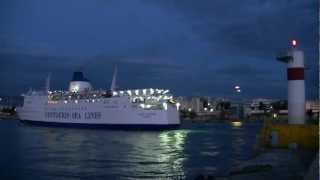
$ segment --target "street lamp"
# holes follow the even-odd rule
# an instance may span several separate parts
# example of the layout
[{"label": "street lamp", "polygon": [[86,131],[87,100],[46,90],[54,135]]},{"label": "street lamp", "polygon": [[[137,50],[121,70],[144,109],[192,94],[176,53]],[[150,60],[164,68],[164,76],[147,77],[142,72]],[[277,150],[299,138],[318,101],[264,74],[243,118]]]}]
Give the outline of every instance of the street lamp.
[{"label": "street lamp", "polygon": [[235,94],[235,101],[238,101],[237,110],[236,109],[237,114],[240,119],[242,118],[243,105],[241,101],[240,94],[242,91],[240,86],[239,85],[235,85],[237,86],[234,86]]},{"label": "street lamp", "polygon": [[234,88],[236,92],[240,93],[241,91],[241,89],[239,85],[236,85]]}]

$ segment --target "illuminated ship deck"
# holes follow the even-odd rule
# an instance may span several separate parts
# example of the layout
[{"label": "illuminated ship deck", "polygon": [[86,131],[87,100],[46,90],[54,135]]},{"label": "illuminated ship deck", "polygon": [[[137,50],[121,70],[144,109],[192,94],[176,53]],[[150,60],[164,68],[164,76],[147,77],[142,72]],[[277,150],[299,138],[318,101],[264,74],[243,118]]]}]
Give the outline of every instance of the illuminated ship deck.
[{"label": "illuminated ship deck", "polygon": [[[151,89],[140,89],[130,90],[108,91],[100,90],[84,92],[81,93],[65,91],[48,91],[48,104],[66,103],[78,103],[83,102],[92,103],[102,101],[107,98],[124,97],[128,97],[131,103],[136,104],[140,107],[144,109],[159,109],[163,108],[166,109],[166,103],[177,104],[177,109],[180,104],[175,102],[173,98],[172,94],[169,93],[169,90],[161,89],[155,89],[149,88]],[[38,93],[36,92],[32,92],[28,94],[30,95],[33,93]]]}]

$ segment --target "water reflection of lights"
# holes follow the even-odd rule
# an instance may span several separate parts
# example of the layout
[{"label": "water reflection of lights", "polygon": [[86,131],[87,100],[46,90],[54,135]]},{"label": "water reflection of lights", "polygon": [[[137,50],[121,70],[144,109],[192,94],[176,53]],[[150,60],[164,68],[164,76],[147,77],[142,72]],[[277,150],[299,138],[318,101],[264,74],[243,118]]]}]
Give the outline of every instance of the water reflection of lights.
[{"label": "water reflection of lights", "polygon": [[233,125],[231,126],[238,127],[242,126],[242,122],[238,121],[233,121],[231,124]]},{"label": "water reflection of lights", "polygon": [[184,150],[187,134],[188,136],[188,131],[184,130],[176,130],[178,131],[173,131],[163,132],[159,134],[160,145],[165,153],[159,154],[159,162],[165,163],[171,167],[172,174],[179,175],[179,177],[185,177],[184,171],[183,168],[183,163],[185,159],[184,154]]},{"label": "water reflection of lights", "polygon": [[277,113],[273,113],[273,118],[277,118],[278,116],[278,114]]},{"label": "water reflection of lights", "polygon": [[242,126],[243,125],[242,122],[238,121],[234,121],[231,123],[233,131],[231,131],[231,146],[232,152],[231,154],[232,164],[235,165],[244,160],[242,155],[249,150],[245,148],[244,148],[246,144],[245,138],[246,136],[246,132]]}]

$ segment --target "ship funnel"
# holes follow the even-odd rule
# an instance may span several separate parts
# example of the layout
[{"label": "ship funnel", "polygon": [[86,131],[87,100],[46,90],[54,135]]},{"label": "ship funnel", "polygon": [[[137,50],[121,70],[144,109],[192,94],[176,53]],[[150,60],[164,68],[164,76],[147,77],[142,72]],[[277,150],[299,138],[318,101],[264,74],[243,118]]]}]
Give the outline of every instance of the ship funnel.
[{"label": "ship funnel", "polygon": [[85,78],[84,77],[84,76],[82,72],[74,72],[73,74],[72,81],[89,81]]},{"label": "ship funnel", "polygon": [[111,91],[115,91],[116,89],[116,81],[117,71],[117,67],[115,67],[113,75],[113,77],[110,89]]},{"label": "ship funnel", "polygon": [[69,91],[74,93],[90,91],[92,88],[92,87],[88,79],[85,78],[82,72],[78,71],[76,72],[74,72],[73,75],[72,80],[70,82],[69,87]]}]

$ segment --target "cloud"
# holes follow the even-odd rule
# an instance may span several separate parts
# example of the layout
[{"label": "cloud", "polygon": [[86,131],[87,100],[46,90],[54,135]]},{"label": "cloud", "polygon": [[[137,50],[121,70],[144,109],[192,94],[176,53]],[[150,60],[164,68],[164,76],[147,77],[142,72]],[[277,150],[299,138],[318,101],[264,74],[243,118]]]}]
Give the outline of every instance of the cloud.
[{"label": "cloud", "polygon": [[216,1],[204,0],[196,3],[190,0],[185,1],[157,1],[163,8],[171,11],[175,11],[180,14],[185,22],[189,22],[194,33],[199,35],[203,41],[209,42],[213,48],[217,48],[217,51],[224,50],[226,53],[234,51],[233,53],[260,55],[264,56],[274,52],[286,46],[288,41],[292,38],[298,38],[301,42],[303,48],[315,48],[317,33],[317,1],[302,1],[298,0],[284,1],[257,1],[253,0],[239,1],[225,0],[227,1]]},{"label": "cloud", "polygon": [[84,71],[85,75],[90,79],[94,87],[100,89],[108,89],[111,82],[112,74],[115,66],[118,66],[118,83],[121,88],[134,88],[157,87],[157,85],[164,85],[165,83],[161,79],[162,75],[165,75],[167,71],[172,71],[174,72],[177,67],[173,65],[157,63],[128,59],[124,57],[113,57],[101,56],[88,59],[79,59],[67,57],[41,56],[22,54],[0,53],[1,64],[0,67],[0,84],[6,84],[6,88],[0,88],[0,94],[10,95],[11,94],[19,94],[25,92],[30,87],[37,89],[43,88],[46,76],[50,73],[52,73],[52,87],[56,89],[67,89],[68,83],[71,78],[73,71],[79,70]]},{"label": "cloud", "polygon": [[245,76],[250,76],[259,74],[263,73],[264,74],[268,72],[267,70],[256,67],[251,66],[253,65],[245,64],[238,64],[234,65],[228,65],[225,67],[219,69],[215,72],[227,75],[231,75],[238,76],[240,75]]},{"label": "cloud", "polygon": [[[133,0],[127,1],[87,1],[83,0],[71,1],[40,1],[31,0],[24,4],[14,0],[9,4],[2,2],[0,7],[11,7],[1,12],[0,24],[6,28],[0,29],[0,33],[4,38],[0,38],[0,62],[4,63],[0,68],[2,75],[0,82],[11,83],[6,91],[10,92],[19,91],[24,88],[12,83],[7,76],[19,83],[31,84],[38,87],[42,86],[42,80],[49,71],[53,71],[53,79],[56,79],[57,88],[65,88],[73,70],[82,69],[98,88],[107,87],[111,80],[113,67],[117,64],[119,68],[119,82],[121,87],[129,88],[148,87],[166,87],[181,95],[199,94],[217,96],[225,96],[232,95],[230,88],[236,83],[246,86],[246,90],[251,96],[278,97],[285,97],[286,88],[285,71],[285,66],[275,60],[276,53],[287,47],[290,39],[294,37],[300,42],[300,46],[306,53],[306,66],[311,69],[306,71],[308,95],[318,91],[314,87],[314,80],[318,80],[316,67],[318,55],[317,50],[317,15],[316,0],[308,1],[293,0],[287,1],[258,1],[254,0],[236,1],[229,0],[219,1],[204,0],[197,2],[192,0],[150,1]],[[19,82],[22,74],[25,81]],[[4,54],[14,55],[9,57]]]},{"label": "cloud", "polygon": [[29,45],[26,45],[26,41],[22,38],[16,38],[18,37],[13,38],[9,36],[7,35],[9,34],[0,34],[0,53],[11,54],[15,54],[13,53],[20,54],[30,54],[38,56],[52,55],[57,53],[55,51],[48,43],[44,42],[32,42],[27,44]]},{"label": "cloud", "polygon": [[[211,55],[219,59],[223,59],[225,63],[209,63],[209,66],[220,66],[220,73],[228,74],[231,76],[239,72],[237,79],[245,79],[249,71],[253,76],[255,73],[247,67],[240,67],[245,63],[253,65],[256,69],[262,66],[268,71],[272,78],[266,77],[260,80],[269,80],[264,83],[272,83],[276,80],[276,76],[284,76],[283,72],[279,70],[276,66],[282,66],[275,61],[275,57],[278,52],[286,49],[291,39],[297,39],[299,43],[299,48],[305,51],[305,64],[309,69],[306,73],[307,96],[312,97],[317,97],[317,89],[314,85],[319,83],[317,65],[319,61],[318,44],[319,39],[318,34],[318,3],[316,0],[306,1],[295,0],[281,1],[267,1],[263,0],[259,1],[254,0],[236,1],[229,0],[221,1],[217,1],[205,0],[195,3],[191,0],[182,1],[175,0],[171,1],[145,1],[145,3],[152,3],[160,6],[165,10],[179,14],[181,21],[185,22],[189,24],[193,33],[200,38],[202,42],[208,43],[211,51]],[[227,69],[222,68],[227,64],[232,64]],[[260,69],[256,74],[262,74]]]}]

